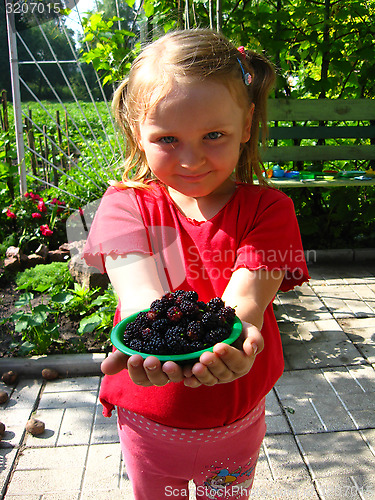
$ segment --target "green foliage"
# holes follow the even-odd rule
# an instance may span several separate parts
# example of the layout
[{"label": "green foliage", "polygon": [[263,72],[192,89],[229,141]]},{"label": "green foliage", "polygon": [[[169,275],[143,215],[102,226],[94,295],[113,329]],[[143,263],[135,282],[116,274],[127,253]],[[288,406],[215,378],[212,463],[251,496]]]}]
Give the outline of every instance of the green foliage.
[{"label": "green foliage", "polygon": [[44,304],[40,304],[34,307],[32,303],[34,296],[32,293],[25,293],[19,299],[15,305],[19,310],[12,314],[12,316],[2,321],[3,323],[9,320],[15,323],[15,332],[22,334],[22,342],[20,346],[14,343],[13,347],[19,347],[18,353],[23,356],[33,353],[37,355],[46,354],[53,341],[58,339],[59,335],[57,317],[50,321],[50,308]]},{"label": "green foliage", "polygon": [[117,306],[117,297],[111,284],[102,294],[100,288],[90,289],[75,283],[73,289],[70,289],[65,292],[61,292],[51,297],[52,305],[56,306],[60,312],[80,314],[82,317],[78,331],[79,335],[90,333],[95,333],[95,338],[99,337],[103,334],[108,336],[112,327],[114,314]]},{"label": "green foliage", "polygon": [[69,289],[65,292],[66,293],[62,292],[52,297],[52,301],[63,306],[62,310],[66,312],[78,314],[86,314],[92,307],[91,303],[98,294],[100,290],[99,288],[90,289],[81,285],[75,282],[73,289]]},{"label": "green foliage", "polygon": [[[102,343],[103,348],[110,344],[109,336],[113,323],[113,318],[117,305],[117,297],[111,285],[104,292],[99,289],[90,290],[76,284],[73,289],[68,289],[71,281],[63,279],[57,268],[61,269],[63,274],[67,273],[62,267],[51,264],[49,266],[36,266],[43,269],[39,279],[42,283],[40,288],[36,282],[37,274],[29,270],[19,274],[17,278],[17,283],[21,289],[43,292],[47,290],[52,293],[51,297],[42,294],[42,303],[35,306],[36,295],[30,292],[24,293],[14,305],[18,310],[9,317],[1,320],[0,325],[9,322],[14,323],[14,329],[15,333],[21,334],[21,342],[15,340],[11,346],[11,350],[16,350],[18,356],[26,356],[30,354],[40,355],[48,353],[50,348],[60,345],[60,349],[66,350],[65,341],[61,338],[59,328],[61,315],[75,315],[79,314],[82,318],[77,333],[80,337],[89,335],[94,339]],[[84,352],[84,346],[79,338],[73,340],[67,350]],[[47,267],[51,270],[50,280],[44,279]]]},{"label": "green foliage", "polygon": [[350,248],[375,247],[375,218],[373,208],[375,201],[375,186],[367,187],[344,187],[327,189],[321,188],[304,188],[284,190],[293,199],[301,232],[304,249]]},{"label": "green foliage", "polygon": [[109,334],[113,325],[113,319],[117,305],[118,300],[112,286],[109,286],[107,290],[103,294],[96,297],[91,303],[91,307],[96,311],[88,315],[81,320],[78,333],[83,334],[96,332],[96,337],[97,337],[103,334],[109,336]]},{"label": "green foliage", "polygon": [[128,40],[136,35],[132,31],[116,28],[116,22],[125,20],[115,16],[107,20],[103,18],[103,12],[96,12],[89,17],[84,19],[83,22],[85,36],[84,40],[90,47],[90,51],[82,53],[82,59],[87,63],[92,63],[94,67],[103,77],[103,84],[116,81],[121,79],[129,68],[134,57],[134,53]]},{"label": "green foliage", "polygon": [[50,294],[56,291],[67,290],[72,285],[73,281],[68,268],[68,264],[64,262],[56,262],[49,264],[41,264],[17,274],[16,281],[18,289],[28,291],[46,292],[47,290]]}]

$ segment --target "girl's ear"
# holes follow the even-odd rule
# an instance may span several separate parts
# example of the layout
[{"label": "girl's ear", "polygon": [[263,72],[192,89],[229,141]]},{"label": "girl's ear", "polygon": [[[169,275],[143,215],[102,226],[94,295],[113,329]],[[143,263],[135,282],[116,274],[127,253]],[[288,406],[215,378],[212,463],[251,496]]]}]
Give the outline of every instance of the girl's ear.
[{"label": "girl's ear", "polygon": [[251,133],[251,128],[253,116],[254,111],[255,107],[254,103],[252,103],[245,117],[245,121],[243,131],[242,140],[241,138],[241,143],[245,143],[250,139]]}]

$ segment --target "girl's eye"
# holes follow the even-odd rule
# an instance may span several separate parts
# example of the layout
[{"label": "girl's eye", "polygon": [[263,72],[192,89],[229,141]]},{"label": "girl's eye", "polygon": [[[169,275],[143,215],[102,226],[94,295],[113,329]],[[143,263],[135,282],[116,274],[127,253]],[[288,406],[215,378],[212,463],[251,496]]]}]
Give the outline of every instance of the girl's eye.
[{"label": "girl's eye", "polygon": [[175,142],[176,140],[176,138],[172,136],[166,136],[159,139],[159,142],[161,142],[165,144],[171,144]]},{"label": "girl's eye", "polygon": [[221,138],[223,134],[219,132],[212,132],[208,133],[206,137],[209,139],[213,140]]}]

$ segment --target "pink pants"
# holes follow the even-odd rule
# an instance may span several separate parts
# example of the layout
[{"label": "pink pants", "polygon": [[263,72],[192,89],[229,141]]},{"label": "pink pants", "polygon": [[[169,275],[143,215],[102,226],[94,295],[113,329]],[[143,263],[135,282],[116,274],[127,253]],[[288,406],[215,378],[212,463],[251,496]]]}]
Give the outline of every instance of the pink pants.
[{"label": "pink pants", "polygon": [[248,499],[254,477],[260,447],[265,434],[265,400],[241,420],[227,426],[210,429],[178,429],[162,425],[125,409],[118,408],[118,427],[123,456],[127,472],[132,484],[135,500],[189,499],[188,481],[194,480],[197,499]]}]

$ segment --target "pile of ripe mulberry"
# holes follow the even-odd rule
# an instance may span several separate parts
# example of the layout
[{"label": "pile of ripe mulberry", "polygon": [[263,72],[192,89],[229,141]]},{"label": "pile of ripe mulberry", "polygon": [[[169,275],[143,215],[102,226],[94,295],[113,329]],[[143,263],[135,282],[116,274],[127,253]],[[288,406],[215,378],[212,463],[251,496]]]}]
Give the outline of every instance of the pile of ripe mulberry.
[{"label": "pile of ripe mulberry", "polygon": [[225,305],[223,301],[218,297],[212,299],[207,303],[198,300],[198,294],[193,291],[178,290],[172,293],[167,293],[160,299],[153,301],[148,311],[140,312],[133,321],[126,325],[123,341],[126,346],[139,352],[154,354],[185,354],[205,349],[229,337],[235,320],[235,310]]}]

